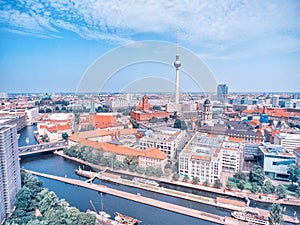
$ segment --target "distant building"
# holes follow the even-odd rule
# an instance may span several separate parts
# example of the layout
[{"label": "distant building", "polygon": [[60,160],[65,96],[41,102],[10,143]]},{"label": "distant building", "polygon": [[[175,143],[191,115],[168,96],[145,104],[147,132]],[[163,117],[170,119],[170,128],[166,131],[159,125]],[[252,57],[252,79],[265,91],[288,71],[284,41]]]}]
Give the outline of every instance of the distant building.
[{"label": "distant building", "polygon": [[274,95],[271,97],[271,101],[272,107],[279,107],[279,95]]},{"label": "distant building", "polygon": [[292,153],[296,148],[300,147],[300,134],[296,134],[282,133],[278,133],[280,134],[275,134],[274,139],[274,144],[283,146],[284,147],[290,152]]},{"label": "distant building", "polygon": [[158,132],[155,133],[150,136],[145,136],[140,139],[139,144],[140,149],[157,148],[164,152],[168,155],[168,160],[173,160],[176,155],[176,150],[180,150],[184,147],[185,141],[185,133],[187,133],[183,130],[178,129],[174,128],[169,128],[165,127],[167,128],[162,129]]},{"label": "distant building", "polygon": [[27,123],[27,119],[25,115],[6,115],[4,116],[0,116],[0,125],[16,125],[17,131],[19,131],[25,127],[26,127]]},{"label": "distant building", "polygon": [[293,151],[294,154],[296,158],[296,164],[299,168],[300,166],[300,147],[299,147]]},{"label": "distant building", "polygon": [[12,213],[14,209],[15,197],[17,193],[21,187],[21,181],[19,160],[18,153],[18,149],[17,132],[16,125],[10,126],[12,125],[0,125],[0,186],[0,223],[2,224],[7,217]]},{"label": "distant building", "polygon": [[258,133],[253,130],[252,126],[247,123],[243,121],[228,121],[226,125],[227,125],[226,135],[230,136],[228,137],[242,138],[245,142],[250,143],[258,143],[259,141],[258,137]]},{"label": "distant building", "polygon": [[221,152],[222,168],[222,172],[229,172],[234,173],[239,172],[242,166],[244,150],[244,143],[242,138],[234,138],[226,137],[225,140],[222,145]]},{"label": "distant building", "polygon": [[170,116],[170,114],[169,113],[164,111],[150,110],[152,107],[148,100],[148,97],[145,95],[142,100],[141,103],[140,101],[136,107],[137,110],[133,111],[133,109],[130,113],[130,117],[135,120],[138,121],[148,121],[152,118],[154,117],[157,118],[169,118]]},{"label": "distant building", "polygon": [[29,121],[32,121],[36,119],[39,115],[39,109],[37,108],[34,108],[26,110],[27,118]]},{"label": "distant building", "polygon": [[4,92],[0,92],[0,99],[7,99],[8,97],[8,93]]},{"label": "distant building", "polygon": [[203,110],[201,114],[201,124],[212,125],[213,125],[212,122],[212,113],[211,109],[212,107],[211,103],[209,99],[206,99],[204,102],[203,106]]},{"label": "distant building", "polygon": [[217,88],[217,94],[218,100],[222,103],[227,103],[228,91],[228,86],[225,84],[219,84]]},{"label": "distant building", "polygon": [[281,146],[264,143],[266,144],[259,146],[260,151],[261,151],[263,156],[262,159],[262,166],[264,170],[266,175],[272,179],[284,180],[288,180],[289,176],[289,174],[287,173],[289,165],[294,164],[295,164],[296,158],[294,154],[289,152],[288,150]]}]

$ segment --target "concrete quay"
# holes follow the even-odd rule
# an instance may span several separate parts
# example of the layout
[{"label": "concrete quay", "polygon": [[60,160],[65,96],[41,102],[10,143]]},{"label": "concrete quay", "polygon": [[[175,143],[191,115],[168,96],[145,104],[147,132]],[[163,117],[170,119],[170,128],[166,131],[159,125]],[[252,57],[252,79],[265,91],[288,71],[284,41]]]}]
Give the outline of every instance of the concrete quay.
[{"label": "concrete quay", "polygon": [[[219,189],[211,187],[207,187],[202,185],[197,185],[180,181],[176,181],[163,178],[151,177],[145,176],[147,175],[136,174],[136,176],[143,177],[147,179],[151,179],[156,181],[159,182],[163,182],[171,184],[174,184],[185,187],[188,187],[201,190],[219,194],[224,195],[235,197],[243,199],[246,195],[250,200],[254,200],[258,202],[270,203],[271,204],[275,202],[280,204],[289,205],[300,206],[300,200],[295,197],[288,197],[288,199],[278,199],[276,195],[269,195],[261,194],[261,199],[258,194],[254,194],[247,190],[241,191],[223,189]],[[103,170],[107,169],[107,167],[103,167],[87,162],[86,161],[65,155],[62,151],[58,151],[53,153],[60,156],[77,162],[88,166],[98,170]],[[135,174],[125,171],[121,171],[110,169],[110,170],[123,174],[134,176]]]},{"label": "concrete quay", "polygon": [[224,217],[212,214],[197,210],[169,203],[153,199],[141,196],[110,188],[102,185],[98,185],[74,179],[57,176],[41,173],[24,169],[24,171],[35,175],[59,181],[86,188],[116,196],[122,198],[128,199],[133,201],[149,205],[155,207],[160,208],[196,218],[209,221],[215,223],[219,224],[234,225],[246,225],[246,223],[229,217]]}]

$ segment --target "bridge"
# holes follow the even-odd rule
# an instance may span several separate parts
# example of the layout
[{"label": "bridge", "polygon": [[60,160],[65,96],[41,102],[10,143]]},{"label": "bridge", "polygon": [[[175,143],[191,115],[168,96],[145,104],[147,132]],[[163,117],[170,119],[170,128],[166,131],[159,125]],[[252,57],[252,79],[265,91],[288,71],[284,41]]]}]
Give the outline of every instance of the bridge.
[{"label": "bridge", "polygon": [[19,147],[19,156],[31,155],[32,154],[46,152],[54,151],[63,149],[63,148],[68,146],[68,143],[64,141],[58,141],[60,142],[55,142],[40,144],[25,146]]}]

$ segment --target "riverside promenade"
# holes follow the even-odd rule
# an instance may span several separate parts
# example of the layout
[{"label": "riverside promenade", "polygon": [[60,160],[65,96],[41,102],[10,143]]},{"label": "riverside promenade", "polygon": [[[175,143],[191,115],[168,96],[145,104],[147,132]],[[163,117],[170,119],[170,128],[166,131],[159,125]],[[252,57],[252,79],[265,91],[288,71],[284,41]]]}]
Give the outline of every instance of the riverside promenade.
[{"label": "riverside promenade", "polygon": [[[218,194],[230,196],[239,198],[244,199],[246,195],[249,199],[254,200],[258,202],[269,203],[271,204],[275,202],[280,204],[289,205],[300,206],[300,201],[297,197],[288,196],[288,198],[282,199],[278,199],[276,195],[254,194],[247,190],[242,191],[234,190],[220,189],[211,187],[207,187],[202,185],[189,183],[180,181],[176,181],[164,178],[153,177],[145,176],[147,175],[135,174],[131,173],[131,172],[115,170],[110,168],[110,170],[118,173],[127,175],[143,177],[147,179],[151,179],[159,182],[163,182],[171,184],[179,185],[180,186],[193,188]],[[88,166],[93,168],[97,170],[106,170],[108,167],[104,167],[90,163],[80,159],[66,155],[61,151],[57,151],[53,153],[65,158],[69,159]]]},{"label": "riverside promenade", "polygon": [[149,205],[155,207],[160,208],[177,213],[208,221],[219,224],[238,225],[246,225],[246,223],[229,217],[224,217],[212,214],[197,210],[181,206],[165,202],[149,198],[121,191],[115,189],[109,188],[103,185],[99,185],[91,183],[86,183],[86,182],[74,179],[57,176],[41,173],[24,169],[24,171],[35,175],[59,181],[78,186],[86,188],[116,196],[122,198],[128,199],[133,201]]},{"label": "riverside promenade", "polygon": [[[219,201],[217,200],[221,198],[215,199],[211,198],[183,192],[166,188],[158,187],[145,184],[142,184],[127,180],[121,179],[122,178],[117,179],[107,175],[106,173],[102,174],[94,172],[80,170],[76,172],[79,175],[89,178],[90,181],[96,178],[104,180],[108,180],[115,183],[125,185],[150,191],[161,194],[169,195],[170,196],[184,199],[200,203],[227,209],[236,211],[251,212],[256,212],[260,215],[265,215],[269,216],[269,211],[259,208],[247,207],[244,202],[239,201],[235,200],[229,200],[224,198]],[[299,220],[287,215],[283,215],[284,221],[297,224],[299,223]]]}]

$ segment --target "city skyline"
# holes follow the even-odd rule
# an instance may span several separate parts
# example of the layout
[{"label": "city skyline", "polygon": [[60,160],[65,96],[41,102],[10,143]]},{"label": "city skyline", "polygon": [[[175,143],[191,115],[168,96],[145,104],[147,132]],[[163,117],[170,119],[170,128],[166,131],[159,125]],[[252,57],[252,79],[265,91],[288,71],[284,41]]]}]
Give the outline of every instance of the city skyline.
[{"label": "city skyline", "polygon": [[[0,7],[1,38],[0,47],[1,82],[0,92],[75,92],[77,86],[85,72],[95,60],[113,49],[133,42],[147,40],[166,41],[174,44],[176,40],[176,30],[180,30],[180,47],[189,49],[196,55],[209,67],[218,83],[226,83],[229,87],[229,92],[299,92],[300,72],[299,61],[300,39],[299,12],[300,4],[296,1],[286,1],[283,5],[276,1],[254,2],[243,3],[234,1],[220,2],[206,2],[185,4],[179,1],[165,3],[157,1],[151,3],[147,1],[123,3],[112,1],[108,3],[98,2],[84,5],[76,1],[65,3],[52,0],[40,2],[26,2],[2,3]],[[112,79],[108,86],[106,91],[116,92],[125,88],[118,84],[124,82],[130,83],[140,76],[160,76],[170,81],[175,82],[175,72],[174,67],[164,67],[147,63],[126,68],[116,75],[117,79]],[[183,89],[191,92],[198,91],[188,78],[181,76],[180,81]],[[172,64],[175,58],[175,51],[169,53],[173,57]],[[183,65],[185,58],[181,58]]]}]

